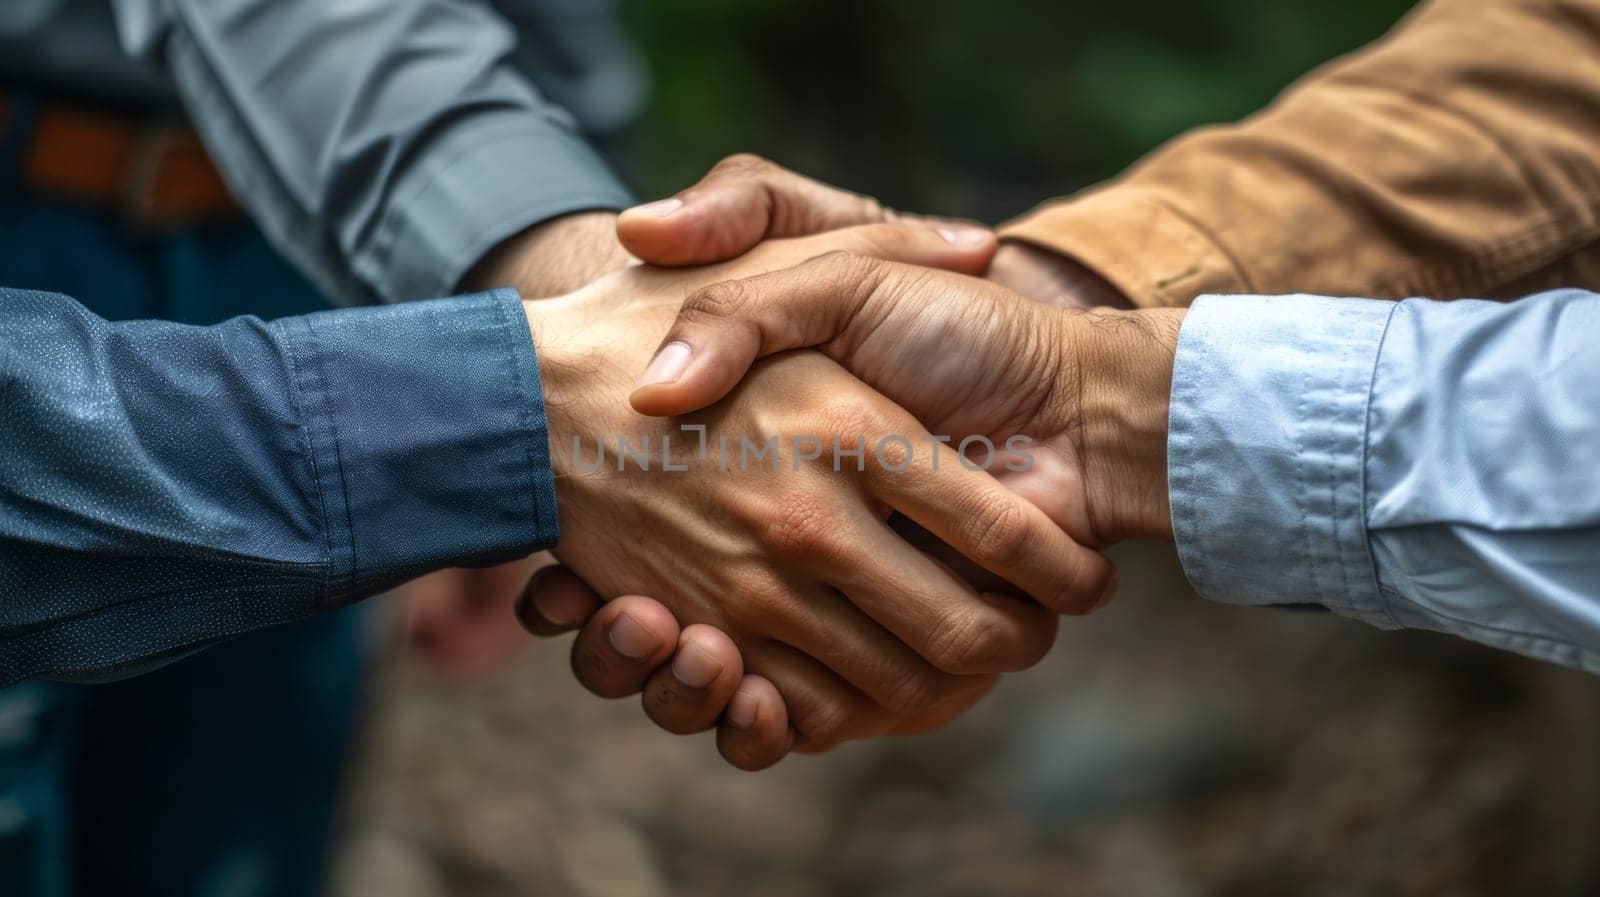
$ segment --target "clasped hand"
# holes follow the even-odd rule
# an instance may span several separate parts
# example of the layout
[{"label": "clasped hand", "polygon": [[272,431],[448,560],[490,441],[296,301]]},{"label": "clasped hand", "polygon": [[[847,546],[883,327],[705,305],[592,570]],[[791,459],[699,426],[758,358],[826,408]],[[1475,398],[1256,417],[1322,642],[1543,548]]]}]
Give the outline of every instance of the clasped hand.
[{"label": "clasped hand", "polygon": [[[707,254],[743,253],[735,261],[687,270],[633,267],[565,297],[528,303],[546,397],[562,533],[556,555],[567,567],[544,570],[530,585],[522,616],[536,632],[568,627],[588,617],[598,596],[614,597],[581,630],[572,655],[579,679],[603,696],[644,691],[646,713],[673,732],[718,728],[718,747],[734,765],[759,769],[791,750],[820,751],[852,738],[931,729],[953,718],[993,686],[996,675],[1036,664],[1054,640],[1056,613],[1083,613],[1106,603],[1115,588],[1114,569],[1094,548],[1133,534],[1160,515],[1165,496],[1099,495],[1095,465],[1108,462],[1082,412],[1116,400],[1087,379],[1074,325],[1108,328],[969,276],[988,269],[995,242],[985,231],[924,221],[883,222],[784,239],[778,207],[769,203],[762,227],[699,229],[698,255],[659,251],[660,219],[645,212],[623,217],[619,230],[629,248],[663,261],[702,262]],[[744,202],[752,176],[794,179],[772,191],[808,213],[790,217],[791,232],[890,216],[874,203],[743,161],[732,172],[747,187],[719,192],[715,172],[700,199],[669,210],[747,225],[758,216],[717,206]],[[1159,338],[1131,331],[1093,344],[1110,353]]]}]

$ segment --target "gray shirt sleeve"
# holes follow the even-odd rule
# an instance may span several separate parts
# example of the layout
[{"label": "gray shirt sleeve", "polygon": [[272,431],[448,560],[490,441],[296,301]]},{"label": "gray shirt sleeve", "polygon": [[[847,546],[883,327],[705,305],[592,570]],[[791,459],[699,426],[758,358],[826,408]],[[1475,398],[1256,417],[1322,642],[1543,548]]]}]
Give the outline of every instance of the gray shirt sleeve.
[{"label": "gray shirt sleeve", "polygon": [[130,53],[163,57],[197,127],[226,179],[268,237],[331,295],[344,302],[399,301],[442,295],[452,290],[465,271],[497,243],[531,224],[576,210],[623,207],[631,198],[578,133],[571,114],[547,101],[509,61],[517,37],[490,5],[459,0],[113,0],[120,40]]}]

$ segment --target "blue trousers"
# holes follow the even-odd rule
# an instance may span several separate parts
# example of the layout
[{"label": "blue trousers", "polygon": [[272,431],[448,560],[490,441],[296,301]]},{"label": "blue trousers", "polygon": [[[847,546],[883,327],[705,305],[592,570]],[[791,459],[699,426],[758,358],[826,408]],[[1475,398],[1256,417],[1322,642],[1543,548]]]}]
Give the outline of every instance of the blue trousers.
[{"label": "blue trousers", "polygon": [[[363,615],[355,608],[318,619],[254,634],[130,680],[93,686],[32,682],[0,691],[0,894],[15,897],[110,895],[120,897],[306,897],[320,890],[340,782],[359,704],[363,667]],[[310,311],[325,305],[319,294],[246,224],[134,237],[114,216],[28,195],[0,182],[0,285],[68,293],[109,319],[158,318],[205,324],[248,312],[267,318]]]}]

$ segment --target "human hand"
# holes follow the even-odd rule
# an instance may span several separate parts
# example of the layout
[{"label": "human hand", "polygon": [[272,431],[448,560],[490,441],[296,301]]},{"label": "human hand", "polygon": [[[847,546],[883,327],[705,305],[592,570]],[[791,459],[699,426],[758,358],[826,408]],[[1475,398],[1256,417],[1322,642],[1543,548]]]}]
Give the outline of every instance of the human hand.
[{"label": "human hand", "polygon": [[[737,257],[766,239],[809,235],[865,223],[918,220],[951,233],[970,233],[966,225],[894,212],[872,198],[853,194],[795,174],[754,155],[737,155],[721,161],[696,185],[668,199],[629,210],[618,217],[616,231],[621,244],[647,262],[664,266],[710,263]],[[534,632],[549,635],[583,626],[573,657],[591,659],[574,665],[578,679],[596,693],[617,697],[646,690],[645,702],[655,720],[670,731],[695,731],[695,719],[714,718],[728,705],[728,717],[748,718],[758,709],[761,721],[782,717],[785,708],[770,687],[739,690],[742,701],[727,705],[732,695],[712,690],[681,689],[667,701],[664,661],[671,659],[680,628],[666,609],[641,596],[628,597],[633,616],[652,624],[641,628],[657,640],[639,653],[650,663],[616,653],[606,635],[620,616],[620,608],[591,620],[601,601],[574,574],[547,570],[546,575],[532,582],[521,606],[523,622]],[[1090,273],[1051,253],[1024,244],[1001,245],[987,276],[1036,298],[1066,307],[1121,303],[1114,290]],[[1009,588],[903,517],[890,519],[895,530],[973,583],[1001,591]],[[690,627],[682,638],[696,644],[697,652],[731,668],[740,661],[735,647],[716,630]],[[722,752],[746,768],[775,762],[777,756],[753,759],[759,752],[745,749],[742,727],[725,725],[718,730]],[[541,613],[540,596],[570,597],[565,618],[556,621]]]},{"label": "human hand", "polygon": [[[646,263],[666,267],[702,265],[734,259],[766,240],[811,236],[843,228],[875,223],[920,222],[936,228],[942,223],[938,219],[897,213],[873,199],[812,180],[752,154],[738,154],[721,160],[699,182],[673,196],[626,210],[616,220],[616,234],[622,246]],[[951,228],[952,233],[968,233],[972,225]]]},{"label": "human hand", "polygon": [[[878,200],[815,181],[752,154],[739,154],[720,161],[696,184],[668,198],[626,210],[616,219],[616,232],[621,245],[647,263],[664,266],[707,264],[734,258],[767,239],[813,235],[844,227],[880,222],[914,221],[937,227],[963,224],[931,216],[911,215],[884,207]],[[1066,308],[1130,307],[1125,297],[1106,280],[1072,259],[1030,244],[1008,241],[999,246],[985,277],[1031,299]]]},{"label": "human hand", "polygon": [[[590,474],[559,477],[564,536],[556,554],[604,594],[655,594],[686,622],[713,622],[740,641],[748,668],[762,672],[782,691],[804,748],[822,749],[847,737],[889,731],[969,699],[989,683],[955,682],[948,673],[1000,671],[1031,663],[1048,645],[1054,620],[1024,601],[976,596],[932,562],[889,535],[881,520],[894,506],[1058,609],[1081,609],[1103,585],[1104,559],[1076,547],[1035,510],[948,456],[938,476],[928,470],[931,452],[894,477],[870,462],[865,471],[792,470],[785,450],[783,477],[763,469],[723,472],[700,468],[688,474],[602,468]],[[973,253],[924,229],[875,227],[816,240],[768,243],[736,265],[684,275],[636,268],[567,299],[528,304],[544,371],[557,471],[579,469],[568,434],[581,434],[591,463],[595,434],[627,438],[632,445],[673,433],[629,412],[625,397],[636,370],[617,361],[648,348],[692,285],[778,267],[862,240],[911,240],[898,249],[916,261],[950,262],[952,254],[969,258],[968,269],[981,268],[988,252]],[[729,402],[700,418],[711,433],[777,435],[841,435],[845,442],[893,431],[916,441],[925,434],[915,423],[819,357],[794,356],[764,367]],[[638,532],[650,532],[677,550],[639,543]],[[681,447],[672,462],[696,465]],[[1000,519],[998,531],[980,525]]]},{"label": "human hand", "polygon": [[[611,699],[640,695],[648,717],[667,732],[690,735],[707,729],[706,720],[715,720],[717,749],[734,767],[753,771],[772,766],[795,747],[784,700],[770,680],[752,673],[738,674],[744,667],[742,653],[727,634],[710,625],[680,626],[673,612],[654,599],[632,594],[605,601],[569,568],[555,564],[539,569],[527,583],[516,607],[517,617],[527,631],[545,638],[578,631],[570,652],[574,677],[595,695]],[[998,680],[996,676],[971,677],[970,688],[924,713],[904,715],[894,721],[891,734],[914,735],[943,728],[986,694]],[[892,518],[889,525],[913,546],[944,562],[969,582],[994,577],[959,556],[951,557],[947,546],[902,518]],[[725,671],[701,686],[706,668]]]},{"label": "human hand", "polygon": [[[784,757],[795,746],[784,700],[770,680],[753,673],[743,673],[743,657],[731,638],[716,627],[694,624],[681,628],[674,614],[657,600],[629,594],[605,601],[570,569],[558,564],[540,569],[530,578],[517,606],[517,617],[529,632],[546,638],[578,630],[570,652],[575,678],[595,695],[613,699],[642,693],[644,708],[651,719],[670,733],[690,734],[707,729],[706,720],[718,720],[717,745],[721,754],[734,766],[751,771],[768,767]],[[975,682],[968,704],[986,691],[983,682]]]},{"label": "human hand", "polygon": [[997,475],[1056,520],[1080,545],[1102,546],[1135,536],[1172,538],[1165,482],[1166,411],[1182,309],[1084,312],[1058,309],[978,279],[840,253],[749,280],[718,283],[689,296],[660,350],[679,358],[674,376],[645,376],[630,400],[636,409],[651,415],[681,414],[717,401],[759,357],[802,347],[816,347],[926,423],[932,431],[974,444],[982,457],[1006,458],[1005,441],[1022,437],[1032,458],[1025,471],[996,465]]}]

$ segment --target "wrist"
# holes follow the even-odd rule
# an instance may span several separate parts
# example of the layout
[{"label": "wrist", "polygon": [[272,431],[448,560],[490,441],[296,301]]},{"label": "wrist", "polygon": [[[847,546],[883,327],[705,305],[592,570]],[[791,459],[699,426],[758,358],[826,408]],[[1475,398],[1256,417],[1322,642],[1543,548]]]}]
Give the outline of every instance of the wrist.
[{"label": "wrist", "polygon": [[541,299],[524,299],[522,303],[536,352],[541,385],[553,438],[556,427],[570,413],[570,405],[583,394],[584,370],[592,372],[600,359],[592,341],[596,334],[583,323],[592,317],[586,299],[587,291],[581,290],[559,296]]},{"label": "wrist", "polygon": [[617,483],[633,475],[620,468],[609,447],[625,442],[649,455],[658,421],[633,412],[626,399],[651,349],[666,332],[677,303],[653,295],[639,284],[646,269],[635,266],[566,295],[540,300],[524,300],[523,307],[534,342],[543,397],[550,460],[562,533],[580,533],[582,519],[596,508],[615,503]]},{"label": "wrist", "polygon": [[563,295],[544,299],[525,299],[522,303],[536,351],[552,451],[552,463],[559,478],[565,471],[574,437],[587,438],[608,426],[623,427],[646,420],[632,413],[626,398],[650,352],[666,331],[678,306],[668,295],[657,295],[644,285],[648,269],[635,266]]},{"label": "wrist", "polygon": [[1107,544],[1129,538],[1173,539],[1167,484],[1166,449],[1168,414],[1178,336],[1186,311],[1182,309],[1119,311],[1104,309],[1075,316],[1074,330],[1079,374],[1075,439],[1084,472],[1087,509],[1094,532]]},{"label": "wrist", "polygon": [[572,446],[575,438],[582,438],[581,428],[587,417],[585,410],[579,407],[585,401],[584,379],[586,370],[592,379],[598,371],[590,351],[582,338],[581,324],[574,319],[583,314],[580,293],[546,299],[524,299],[522,303],[535,349],[552,470],[555,479],[559,509],[566,510],[563,493],[571,486],[566,480],[572,471]]},{"label": "wrist", "polygon": [[1132,304],[1117,288],[1098,274],[1072,258],[1032,244],[1013,240],[1004,240],[994,256],[988,276],[990,280],[1032,299],[1062,308],[1086,309],[1100,307],[1131,308]]},{"label": "wrist", "polygon": [[501,242],[470,269],[459,284],[461,291],[475,292],[504,287],[516,288],[525,299],[541,299],[570,292],[627,265],[632,259],[618,241],[615,232],[616,212],[602,210],[572,213],[534,225]]}]

